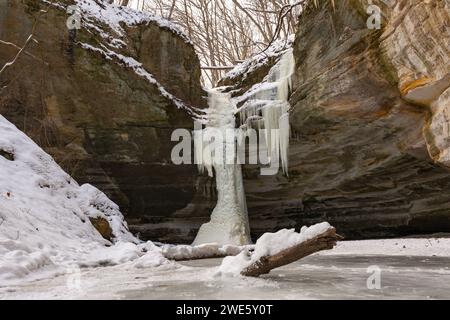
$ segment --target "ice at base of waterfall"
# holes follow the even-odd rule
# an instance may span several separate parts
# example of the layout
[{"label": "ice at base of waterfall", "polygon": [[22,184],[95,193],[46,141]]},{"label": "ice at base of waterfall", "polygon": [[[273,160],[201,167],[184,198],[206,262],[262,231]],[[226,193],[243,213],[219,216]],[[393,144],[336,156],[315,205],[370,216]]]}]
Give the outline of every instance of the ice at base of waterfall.
[{"label": "ice at base of waterfall", "polygon": [[246,228],[247,228],[246,224],[242,222],[242,219],[238,218],[231,218],[227,219],[222,219],[221,221],[213,220],[206,224],[202,225],[194,242],[193,241],[193,246],[202,245],[200,244],[216,243],[220,245],[233,245],[240,246],[249,244],[251,242],[247,234]]},{"label": "ice at base of waterfall", "polygon": [[211,216],[211,221],[201,226],[193,245],[198,245],[208,243],[216,243],[220,245],[232,245],[239,246],[246,245],[251,243],[248,219],[242,180],[242,175],[240,167],[233,165],[227,165],[223,166],[216,166],[216,178],[218,194],[218,199],[217,204]]}]

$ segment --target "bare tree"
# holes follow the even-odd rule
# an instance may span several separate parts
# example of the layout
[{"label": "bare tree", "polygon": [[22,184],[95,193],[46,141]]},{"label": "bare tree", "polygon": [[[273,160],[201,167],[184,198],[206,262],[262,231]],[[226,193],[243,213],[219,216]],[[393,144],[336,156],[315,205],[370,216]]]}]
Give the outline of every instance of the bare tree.
[{"label": "bare tree", "polygon": [[[205,84],[215,85],[223,76],[225,72],[241,61],[249,58],[258,53],[265,52],[270,45],[276,40],[286,38],[291,34],[295,33],[299,16],[303,10],[304,6],[310,3],[318,6],[320,0],[109,0],[119,5],[130,6],[139,10],[148,11],[172,21],[181,27],[193,42],[201,60]],[[328,0],[335,6],[335,0]]]},{"label": "bare tree", "polygon": [[262,51],[277,38],[285,38],[290,34],[295,32],[297,17],[301,11],[301,6],[295,2],[291,7],[290,0],[158,0],[143,0],[125,1],[117,0],[119,4],[130,5],[140,10],[148,11],[172,21],[181,27],[192,40],[200,57],[203,71],[205,84],[215,85],[223,76],[225,72],[240,62],[251,57],[255,54]]}]

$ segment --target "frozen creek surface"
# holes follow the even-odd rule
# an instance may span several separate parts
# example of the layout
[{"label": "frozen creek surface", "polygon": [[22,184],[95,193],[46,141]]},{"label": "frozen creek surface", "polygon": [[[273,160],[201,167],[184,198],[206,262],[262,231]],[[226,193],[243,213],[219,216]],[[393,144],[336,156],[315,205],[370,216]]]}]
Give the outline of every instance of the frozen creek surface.
[{"label": "frozen creek surface", "polygon": [[[308,257],[288,266],[275,270],[260,279],[233,277],[215,277],[214,272],[222,259],[201,260],[185,262],[176,270],[158,269],[138,269],[123,265],[82,270],[79,288],[67,288],[68,276],[64,275],[49,279],[31,282],[17,286],[5,287],[0,286],[0,299],[168,299],[360,299],[450,299],[450,259],[447,246],[450,239],[446,239],[440,242],[443,251],[432,252],[438,244],[434,242],[425,243],[422,249],[414,248],[410,250],[410,242],[407,243],[408,248],[404,250],[404,244],[390,243],[383,248],[378,242],[363,241],[356,244],[338,246],[337,250]],[[366,284],[368,276],[367,268],[374,265],[381,267],[381,290],[369,290]],[[392,255],[377,254],[387,249]]]}]

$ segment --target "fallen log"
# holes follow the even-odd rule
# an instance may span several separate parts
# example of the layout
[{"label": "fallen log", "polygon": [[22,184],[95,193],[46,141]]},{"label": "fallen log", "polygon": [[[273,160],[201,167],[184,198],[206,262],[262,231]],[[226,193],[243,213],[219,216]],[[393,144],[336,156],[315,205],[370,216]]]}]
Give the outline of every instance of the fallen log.
[{"label": "fallen log", "polygon": [[168,260],[183,261],[225,257],[216,274],[228,274],[255,277],[268,273],[274,269],[294,262],[319,251],[333,249],[337,242],[343,238],[337,234],[335,228],[327,223],[323,223],[308,227],[304,227],[299,234],[294,230],[283,229],[276,233],[267,233],[257,240],[256,245],[239,246],[211,244],[205,244],[196,246],[182,245],[166,245],[162,246],[162,253]]},{"label": "fallen log", "polygon": [[326,222],[324,222],[308,227],[302,227],[299,233],[292,229],[284,229],[274,233],[266,233],[259,238],[253,248],[247,248],[237,256],[225,258],[217,270],[216,275],[246,276],[255,277],[268,273],[274,269],[294,262],[302,258],[317,252],[324,250],[332,249],[342,237],[336,234],[336,229]]},{"label": "fallen log", "polygon": [[338,241],[343,238],[337,234],[334,227],[331,227],[320,234],[317,235],[310,239],[283,250],[275,254],[263,256],[241,271],[241,275],[245,276],[254,277],[269,273],[273,269],[295,262],[305,257],[320,251],[333,249]]},{"label": "fallen log", "polygon": [[218,258],[222,258],[230,256],[235,256],[239,254],[243,251],[247,249],[251,249],[253,246],[237,246],[229,245],[207,244],[195,246],[183,245],[166,245],[162,247],[162,252],[165,258],[176,261],[184,261],[206,259]]}]

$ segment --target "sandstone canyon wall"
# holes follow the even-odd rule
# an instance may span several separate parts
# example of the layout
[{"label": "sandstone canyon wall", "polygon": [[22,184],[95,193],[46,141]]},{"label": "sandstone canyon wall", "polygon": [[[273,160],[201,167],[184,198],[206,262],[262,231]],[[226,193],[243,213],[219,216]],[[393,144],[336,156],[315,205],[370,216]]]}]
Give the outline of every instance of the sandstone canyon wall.
[{"label": "sandstone canyon wall", "polygon": [[[21,46],[34,29],[34,39],[17,61],[0,76],[0,113],[16,125],[55,158],[62,167],[80,183],[91,183],[103,191],[120,206],[131,226],[149,223],[152,227],[148,236],[154,239],[176,241],[195,236],[195,230],[205,219],[195,222],[193,229],[183,227],[198,214],[207,217],[211,209],[199,190],[205,178],[198,177],[196,166],[174,166],[171,161],[171,135],[174,128],[193,128],[192,112],[206,107],[205,93],[200,84],[200,63],[192,45],[187,38],[167,22],[128,11],[117,13],[104,1],[84,1],[0,0],[0,40]],[[68,5],[82,6],[82,29],[70,31],[65,24],[70,16],[66,11]],[[157,222],[168,218],[181,209],[188,220],[177,224],[180,228],[168,230]],[[2,43],[0,47],[0,66],[9,61],[19,52],[16,47]],[[142,233],[147,229],[138,229]]]},{"label": "sandstone canyon wall", "polygon": [[[383,17],[381,30],[369,30],[366,24],[368,1],[356,0],[339,0],[334,10],[328,1],[321,1],[319,9],[310,5],[300,20],[294,48],[297,72],[291,100],[291,117],[292,135],[289,176],[260,177],[252,167],[246,170],[246,186],[251,225],[255,236],[267,231],[287,227],[295,227],[327,220],[348,238],[363,238],[446,232],[450,232],[450,164],[449,160],[450,60],[450,10],[448,2],[441,0],[422,1],[416,0],[392,1],[393,6],[388,6],[380,1],[373,3],[381,6]],[[256,83],[261,76],[256,73]]]}]

